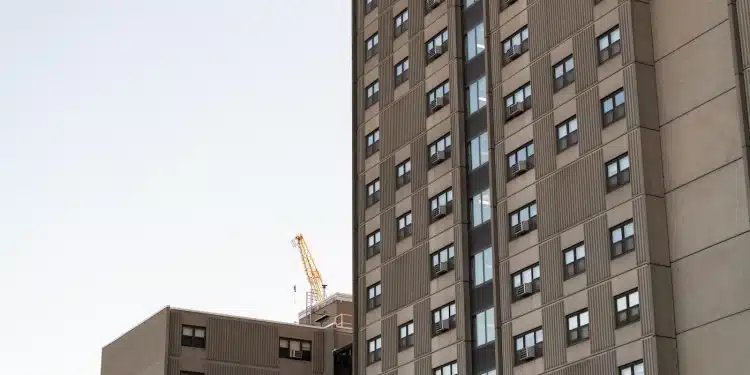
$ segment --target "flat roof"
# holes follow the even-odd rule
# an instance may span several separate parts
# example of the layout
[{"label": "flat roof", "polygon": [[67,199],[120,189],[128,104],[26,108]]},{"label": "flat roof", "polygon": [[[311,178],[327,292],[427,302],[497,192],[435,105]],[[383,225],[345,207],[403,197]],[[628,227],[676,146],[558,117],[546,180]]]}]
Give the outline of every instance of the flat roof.
[{"label": "flat roof", "polygon": [[[319,308],[324,307],[330,304],[335,301],[352,302],[353,298],[351,294],[341,293],[338,292],[331,295],[326,298],[321,302],[314,305],[313,308]],[[307,308],[298,313],[298,318],[302,318],[307,316]]]}]

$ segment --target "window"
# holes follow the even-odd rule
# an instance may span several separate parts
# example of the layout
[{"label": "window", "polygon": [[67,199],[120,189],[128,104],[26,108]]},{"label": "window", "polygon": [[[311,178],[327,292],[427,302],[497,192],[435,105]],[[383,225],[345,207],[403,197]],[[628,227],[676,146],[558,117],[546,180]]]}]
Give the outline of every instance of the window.
[{"label": "window", "polygon": [[453,362],[441,366],[433,370],[434,375],[458,375],[458,367],[457,362]]},{"label": "window", "polygon": [[378,47],[379,37],[377,32],[376,32],[366,40],[365,45],[366,43],[366,48],[365,59],[368,60],[378,54]]},{"label": "window", "polygon": [[616,317],[616,325],[618,328],[631,323],[636,322],[640,319],[639,298],[639,293],[637,289],[624,293],[615,297]]},{"label": "window", "polygon": [[407,213],[397,218],[397,239],[402,240],[412,235],[412,216],[411,212],[407,212]]},{"label": "window", "polygon": [[409,61],[407,57],[401,61],[395,65],[395,85],[397,86],[407,81],[408,77]]},{"label": "window", "polygon": [[367,304],[368,310],[375,309],[381,305],[381,283],[379,282],[374,284],[367,288],[367,299],[368,297]]},{"label": "window", "polygon": [[519,365],[527,361],[543,357],[543,332],[541,327],[517,336],[514,338],[515,344],[515,365]]},{"label": "window", "polygon": [[540,291],[540,266],[538,263],[528,267],[517,272],[512,275],[513,291],[513,300],[515,301],[532,295]]},{"label": "window", "polygon": [[369,258],[380,253],[381,235],[380,229],[367,236],[367,246],[366,250],[367,254],[367,258]]},{"label": "window", "polygon": [[510,37],[503,41],[503,63],[507,64],[519,57],[528,50],[529,46],[528,39],[529,35],[527,26],[524,26]]},{"label": "window", "polygon": [[472,114],[476,112],[481,108],[485,107],[487,101],[486,88],[486,77],[483,76],[477,80],[471,83],[467,88],[466,103],[468,114]]},{"label": "window", "polygon": [[432,311],[433,317],[433,327],[432,325],[433,337],[456,327],[456,306],[454,301],[450,303]]},{"label": "window", "polygon": [[529,82],[515,91],[511,94],[505,97],[505,112],[506,122],[518,116],[531,107],[531,86]]},{"label": "window", "polygon": [[489,188],[471,198],[470,207],[470,218],[472,227],[476,227],[490,220],[491,216],[491,201]]},{"label": "window", "polygon": [[432,90],[427,94],[428,98],[428,115],[432,114],[442,108],[449,103],[449,83],[450,82],[446,81],[441,84]]},{"label": "window", "polygon": [[183,325],[182,328],[181,346],[200,348],[205,348],[205,340],[206,331],[205,327],[192,326],[188,325]]},{"label": "window", "polygon": [[577,118],[574,116],[560,124],[556,126],[557,140],[557,151],[561,152],[569,148],[578,143],[578,135]]},{"label": "window", "polygon": [[583,243],[581,243],[564,250],[564,277],[566,280],[585,272],[586,267],[585,258],[585,248]]},{"label": "window", "polygon": [[368,157],[375,153],[375,152],[379,151],[379,129],[376,129],[370,133],[366,137],[366,156]]},{"label": "window", "polygon": [[377,7],[377,0],[365,0],[365,14],[369,13],[371,11]]},{"label": "window", "polygon": [[367,361],[368,365],[377,362],[381,360],[382,344],[382,340],[381,336],[376,336],[378,337],[368,340],[367,344],[368,350],[368,356]]},{"label": "window", "polygon": [[496,375],[496,371],[497,370],[493,369],[486,372],[478,374],[480,375]]},{"label": "window", "polygon": [[410,321],[398,327],[399,333],[399,350],[403,350],[413,346],[414,344],[414,321]]},{"label": "window", "polygon": [[471,139],[469,143],[469,149],[468,147],[470,165],[471,171],[487,163],[489,159],[489,155],[488,136],[487,131],[478,136]]},{"label": "window", "polygon": [[515,3],[518,0],[500,0],[501,6],[501,11],[507,8],[511,5]]},{"label": "window", "polygon": [[520,175],[534,168],[534,145],[532,141],[511,152],[511,153],[507,155],[508,168],[507,173],[509,181]]},{"label": "window", "polygon": [[180,371],[179,374],[182,375],[204,375],[204,373],[191,371]]},{"label": "window", "polygon": [[446,216],[451,213],[453,208],[452,201],[453,197],[452,188],[449,188],[430,199],[430,218],[432,223]]},{"label": "window", "polygon": [[611,257],[615,258],[630,252],[634,251],[635,247],[634,240],[634,225],[632,220],[629,220],[610,229],[611,241]]},{"label": "window", "polygon": [[480,2],[480,0],[464,0],[464,7],[465,9],[470,7],[472,5]]},{"label": "window", "polygon": [[621,88],[601,100],[602,114],[602,120],[603,128],[625,117],[625,101],[624,90]]},{"label": "window", "polygon": [[606,163],[607,183],[607,191],[610,192],[615,190],[622,186],[626,185],[630,182],[629,163],[629,155],[626,153]]},{"label": "window", "polygon": [[405,9],[394,18],[394,38],[399,36],[408,29],[408,19],[409,15],[408,13],[408,9]]},{"label": "window", "polygon": [[554,87],[554,91],[556,92],[569,85],[575,81],[575,76],[574,63],[573,56],[571,55],[561,61],[553,67]]},{"label": "window", "polygon": [[450,245],[435,252],[431,254],[431,270],[432,278],[435,278],[455,268],[455,249],[453,244]]},{"label": "window", "polygon": [[601,64],[620,54],[621,50],[621,45],[619,25],[618,25],[598,37],[598,48],[599,52],[598,56],[599,64]]},{"label": "window", "polygon": [[567,316],[567,339],[568,345],[570,345],[587,340],[589,337],[589,314],[588,310],[583,310]]},{"label": "window", "polygon": [[439,33],[431,38],[426,44],[427,64],[433,61],[442,55],[446,50],[447,52],[448,32],[446,28]]},{"label": "window", "polygon": [[478,286],[493,279],[492,251],[492,248],[488,248],[472,256],[473,280],[473,285]]},{"label": "window", "polygon": [[619,367],[618,371],[619,375],[644,375],[645,373],[643,361],[640,360],[635,362]]},{"label": "window", "polygon": [[407,159],[396,167],[397,172],[397,178],[396,183],[397,189],[407,184],[411,181],[411,166],[410,159]]},{"label": "window", "polygon": [[429,145],[428,148],[430,165],[431,167],[437,165],[450,158],[451,154],[451,137],[450,132]]},{"label": "window", "polygon": [[311,342],[309,341],[285,338],[279,338],[279,357],[283,358],[299,360],[311,361]]},{"label": "window", "polygon": [[481,54],[482,54],[485,49],[485,42],[484,27],[483,23],[480,23],[467,32],[465,36],[465,57],[467,61],[468,61]]},{"label": "window", "polygon": [[367,109],[374,104],[378,102],[379,96],[379,81],[376,80],[372,83],[366,87],[366,94],[365,105]]},{"label": "window", "polygon": [[426,0],[426,12],[424,13],[428,13],[433,9],[440,5],[443,1],[444,0]]},{"label": "window", "polygon": [[510,236],[512,240],[538,228],[536,220],[537,210],[536,202],[533,202],[515,211],[510,214]]},{"label": "window", "polygon": [[494,307],[474,315],[474,327],[475,346],[481,346],[488,343],[494,342],[495,336]]},{"label": "window", "polygon": [[369,207],[376,203],[380,201],[380,184],[379,179],[376,179],[370,183],[366,185],[367,192],[366,203],[367,207]]}]

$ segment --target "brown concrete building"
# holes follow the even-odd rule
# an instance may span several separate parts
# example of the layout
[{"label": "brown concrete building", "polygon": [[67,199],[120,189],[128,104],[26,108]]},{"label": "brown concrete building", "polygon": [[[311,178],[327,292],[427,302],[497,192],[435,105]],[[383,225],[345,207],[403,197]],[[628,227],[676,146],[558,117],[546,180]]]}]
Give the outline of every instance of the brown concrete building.
[{"label": "brown concrete building", "polygon": [[[332,323],[322,326],[278,322],[179,309],[166,307],[102,349],[101,375],[350,375],[351,364],[346,349],[350,347],[352,335],[351,323],[344,322],[343,312],[332,317]],[[335,309],[346,310],[345,301],[335,298],[327,300],[331,306],[324,306],[320,308],[334,314]]]},{"label": "brown concrete building", "polygon": [[355,313],[354,361],[357,374],[419,375],[490,374],[517,375],[663,375],[750,374],[750,182],[748,174],[750,63],[750,0],[353,0],[353,253]]}]

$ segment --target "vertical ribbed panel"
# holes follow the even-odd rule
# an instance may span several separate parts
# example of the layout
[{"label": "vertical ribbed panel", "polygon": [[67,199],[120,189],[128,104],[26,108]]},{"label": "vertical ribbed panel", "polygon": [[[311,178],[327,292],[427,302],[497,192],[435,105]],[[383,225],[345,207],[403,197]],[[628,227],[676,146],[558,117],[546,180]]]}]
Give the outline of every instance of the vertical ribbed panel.
[{"label": "vertical ribbed panel", "polygon": [[[383,298],[382,309],[383,315],[390,313],[407,305],[429,294],[430,270],[426,256],[428,252],[426,243],[421,246],[408,252],[400,257],[394,262],[389,263],[383,266],[382,271],[382,294]],[[407,288],[403,287],[406,285],[410,286]]]},{"label": "vertical ribbed panel", "polygon": [[181,355],[181,316],[179,312],[174,311],[170,311],[169,316],[169,341],[168,345],[169,349],[169,355],[176,356]]},{"label": "vertical ribbed panel", "polygon": [[501,322],[506,322],[511,320],[511,284],[509,262],[510,261],[506,260],[499,263],[499,289],[497,290],[499,294],[499,306]]},{"label": "vertical ribbed panel", "polygon": [[[602,215],[584,224],[584,243],[586,251],[586,269],[587,285],[592,285],[600,282],[609,277],[611,272],[610,263],[609,232],[607,222],[606,215]],[[636,239],[638,235],[636,232]]]},{"label": "vertical ribbed panel", "polygon": [[[741,52],[743,59],[743,66],[745,69],[750,68],[750,22],[746,22],[750,17],[750,1],[744,0],[746,1],[735,1],[737,13],[737,17],[739,29],[739,35]],[[750,74],[745,73],[745,77],[748,84],[747,90],[750,90]]]},{"label": "vertical ribbed panel", "polygon": [[[380,108],[383,108],[393,102],[394,98],[394,89],[395,83],[393,55],[389,55],[388,57],[381,59],[379,67],[379,84],[380,88],[379,93],[379,100]],[[382,44],[379,48],[383,48]]]},{"label": "vertical ribbed panel", "polygon": [[414,371],[414,375],[431,375],[432,365],[431,356],[427,356],[427,357],[420,359],[415,362]]},{"label": "vertical ribbed panel", "polygon": [[636,69],[636,65],[628,65],[623,70],[623,74],[625,97],[626,119],[629,129],[637,127],[641,125],[639,113],[639,98]]},{"label": "vertical ribbed panel", "polygon": [[360,175],[358,179],[358,183],[356,195],[358,212],[358,216],[361,222],[365,222],[365,209],[366,205],[365,200],[366,193],[365,188],[366,184],[364,175]]},{"label": "vertical ribbed panel", "polygon": [[[585,375],[617,375],[617,366],[616,351],[610,351],[601,355],[591,358],[589,361],[588,371]],[[573,375],[579,375],[577,374],[570,374]]]},{"label": "vertical ribbed panel", "polygon": [[214,363],[206,363],[205,367],[206,369],[206,375],[277,375],[279,374],[278,370],[256,368],[250,367],[240,367],[232,364]]},{"label": "vertical ribbed panel", "polygon": [[514,351],[512,331],[512,323],[507,323],[502,325],[501,334],[501,361],[502,363],[498,365],[498,367],[502,366],[502,375],[509,375],[513,374],[513,365]]},{"label": "vertical ribbed panel", "polygon": [[413,308],[415,329],[415,335],[414,356],[417,357],[424,355],[431,352],[431,328],[432,316],[430,306],[430,299],[426,299],[415,304]]},{"label": "vertical ribbed panel", "polygon": [[598,66],[594,27],[591,25],[580,32],[573,37],[573,50],[575,70],[575,80],[576,92],[580,93],[587,89],[597,82],[597,66]]},{"label": "vertical ribbed panel", "polygon": [[607,282],[603,284],[592,288],[588,290],[588,296],[590,316],[590,334],[591,352],[595,353],[614,346],[615,342],[614,311],[614,303],[611,288],[611,282]]},{"label": "vertical ribbed panel", "polygon": [[423,188],[415,193],[412,197],[412,202],[413,229],[412,240],[415,245],[427,239],[430,222],[429,219],[429,215],[427,189]]},{"label": "vertical ribbed panel", "polygon": [[528,6],[528,17],[529,39],[529,51],[532,61],[538,57],[548,49],[548,21],[546,15],[546,8],[548,5],[548,1],[537,1],[537,2]]},{"label": "vertical ribbed panel", "polygon": [[634,51],[633,34],[632,15],[630,6],[630,2],[619,6],[618,10],[620,26],[622,51],[622,59],[623,65],[631,64],[634,60]]},{"label": "vertical ribbed panel", "polygon": [[658,370],[658,362],[659,357],[658,354],[656,337],[645,338],[642,342],[643,346],[643,360],[645,369],[644,375],[662,375]]},{"label": "vertical ribbed panel", "polygon": [[540,254],[541,284],[541,296],[543,305],[549,303],[563,296],[563,275],[562,270],[563,260],[563,256],[559,237],[555,237],[550,240],[541,244],[539,250]]},{"label": "vertical ribbed panel", "polygon": [[535,120],[539,118],[551,110],[553,105],[552,97],[553,93],[552,89],[553,87],[551,65],[549,53],[546,54],[531,64],[530,69],[532,97],[533,115]]},{"label": "vertical ribbed panel", "polygon": [[356,112],[357,110],[356,118],[360,124],[364,122],[364,110],[365,96],[364,92],[366,85],[363,77],[358,78],[357,89],[356,96],[357,94]]},{"label": "vertical ribbed panel", "polygon": [[545,0],[540,2],[544,7],[547,13],[546,19],[547,23],[545,30],[547,34],[547,41],[549,46],[552,47],[567,39],[576,31],[589,22],[593,21],[593,11],[594,5],[592,0]]},{"label": "vertical ribbed panel", "polygon": [[[490,71],[492,75],[492,80],[491,78],[492,86],[489,87],[494,87],[502,82],[502,74],[503,60],[501,56],[496,57],[498,58],[491,58]],[[497,30],[490,35],[489,39],[490,47],[490,51],[503,51],[502,43],[503,45],[503,35]],[[491,4],[497,3],[493,1]],[[503,95],[496,95],[501,97]]]},{"label": "vertical ribbed panel", "polygon": [[457,309],[456,314],[456,335],[458,341],[465,340],[469,340],[471,336],[471,310],[468,286],[470,283],[460,282],[455,284],[455,300]]},{"label": "vertical ribbed panel", "polygon": [[[451,90],[450,89],[449,96],[451,113],[455,113],[459,111],[463,112],[465,104],[465,92],[463,78],[463,64],[457,64],[455,60],[450,60],[449,65],[449,78]],[[451,119],[452,123],[455,121]]]},{"label": "vertical ribbed panel", "polygon": [[180,375],[180,363],[179,359],[175,358],[169,358],[168,361],[167,371],[167,375]]},{"label": "vertical ribbed panel", "polygon": [[504,134],[504,112],[505,108],[504,103],[504,99],[502,95],[502,86],[498,85],[492,91],[491,102],[493,106],[493,118],[492,116],[493,125],[492,125],[494,132],[494,140],[490,140],[496,144],[502,141]]},{"label": "vertical ribbed panel", "polygon": [[325,333],[321,331],[317,332],[314,332],[312,342],[312,368],[314,373],[323,373],[325,369],[325,365],[327,354],[325,343]]},{"label": "vertical ribbed panel", "polygon": [[381,242],[381,261],[385,262],[387,261],[396,255],[396,224],[395,209],[392,207],[381,213],[380,220]]},{"label": "vertical ribbed panel", "polygon": [[544,359],[545,369],[549,369],[566,363],[566,346],[567,348],[565,313],[563,301],[561,301],[543,308],[542,315],[544,338]]},{"label": "vertical ribbed panel", "polygon": [[582,158],[560,170],[548,179],[543,180],[537,184],[537,192],[539,232],[540,240],[544,240],[555,234],[596,214],[605,210],[605,191],[601,176],[603,163],[601,153],[595,153]]},{"label": "vertical ribbed panel", "polygon": [[461,168],[457,168],[452,171],[452,187],[454,199],[453,200],[453,212],[454,222],[456,225],[465,221],[467,212],[465,211],[466,207],[465,206],[466,194],[465,189],[466,191],[465,169]]},{"label": "vertical ribbed panel", "polygon": [[654,334],[655,330],[654,315],[654,306],[651,275],[651,268],[647,266],[638,269],[638,286],[640,302],[641,322],[642,333],[644,336]]},{"label": "vertical ribbed panel", "polygon": [[[413,38],[409,42],[409,84],[411,88],[422,83],[425,78],[425,68],[426,64],[425,55],[425,48],[423,42],[423,33],[421,30],[418,36]],[[410,30],[415,25],[411,22],[416,22],[416,18],[412,18],[410,13]],[[424,93],[424,88],[419,92]]]},{"label": "vertical ribbed panel", "polygon": [[357,250],[359,255],[358,260],[358,275],[361,275],[365,273],[365,264],[367,259],[366,254],[366,237],[368,233],[365,232],[364,226],[358,226]]},{"label": "vertical ribbed panel", "polygon": [[471,361],[471,357],[470,352],[471,344],[465,341],[457,343],[457,356],[458,370],[458,374],[467,374],[471,373],[470,363]]},{"label": "vertical ribbed panel", "polygon": [[427,184],[427,170],[428,168],[426,135],[422,133],[411,145],[411,158],[412,170],[411,174],[412,178],[411,185],[412,192],[416,191]]},{"label": "vertical ribbed panel", "polygon": [[[455,267],[455,280],[459,281],[463,280],[465,276],[470,277],[471,273],[470,266],[471,268],[470,251],[468,243],[468,235],[465,235],[463,230],[464,226],[454,226],[454,243],[456,264]],[[454,192],[454,200],[457,198]]]},{"label": "vertical ribbed panel", "polygon": [[358,281],[358,290],[356,294],[359,297],[357,301],[358,305],[357,307],[358,315],[358,322],[360,322],[361,327],[365,327],[367,322],[366,321],[366,314],[367,310],[366,308],[367,304],[366,297],[367,296],[366,289],[367,285],[365,285],[366,281],[363,275]]},{"label": "vertical ribbed panel", "polygon": [[426,97],[424,93],[424,86],[422,83],[419,87],[395,102],[384,110],[381,115],[381,155],[388,155],[406,144],[426,129],[426,119],[425,115]]},{"label": "vertical ribbed panel", "polygon": [[554,171],[556,163],[556,144],[554,119],[552,114],[549,114],[534,123],[533,128],[533,138],[535,146],[534,163],[534,167],[537,180],[541,179],[541,177]]},{"label": "vertical ribbed panel", "polygon": [[[409,22],[409,29],[410,39],[413,39],[417,34],[421,33],[424,26],[425,4],[425,0],[408,0]],[[414,50],[410,48],[410,54],[414,54]],[[421,41],[423,38],[416,38]]]},{"label": "vertical ribbed panel", "polygon": [[[379,9],[379,31],[378,29],[379,37],[379,60],[381,64],[386,61],[387,58],[391,58],[393,52],[394,30],[392,7],[384,7],[382,3],[383,0],[380,0]],[[381,74],[381,79],[383,78]]]},{"label": "vertical ribbed panel", "polygon": [[[504,143],[497,143],[494,148],[494,164],[495,184],[496,190],[495,188],[496,197],[492,197],[495,202],[506,196],[507,192],[506,178],[506,170],[505,147]],[[491,175],[490,178],[494,178]],[[504,215],[506,212],[502,212]]]},{"label": "vertical ribbed panel", "polygon": [[580,154],[584,154],[596,148],[602,144],[602,138],[601,134],[602,124],[598,85],[581,94],[576,101],[576,108],[579,130],[579,146]]},{"label": "vertical ribbed panel", "polygon": [[224,361],[261,366],[278,367],[278,350],[276,345],[268,345],[279,341],[278,327],[274,325],[223,318],[209,317],[207,327],[208,334],[206,340],[206,357],[210,360]]},{"label": "vertical ribbed panel", "polygon": [[[461,24],[461,13],[459,8],[457,12],[455,8],[449,7],[447,12],[448,20],[448,24],[447,26],[449,34],[448,42],[449,52],[448,50],[449,59],[452,60],[463,57],[463,30]],[[459,86],[457,85],[454,87],[463,87],[463,85]],[[450,63],[452,66],[456,64]],[[459,92],[463,90],[455,90]]]},{"label": "vertical ribbed panel", "polygon": [[395,164],[393,154],[383,160],[380,165],[380,176],[379,176],[381,188],[380,195],[380,207],[383,208],[393,205],[395,203],[396,177]]},{"label": "vertical ribbed panel", "polygon": [[364,126],[359,126],[354,130],[357,134],[356,143],[357,141],[356,150],[356,155],[357,171],[361,173],[364,169],[365,153],[365,137],[366,135]]},{"label": "vertical ribbed panel", "polygon": [[[507,258],[509,255],[508,245],[509,241],[509,228],[507,206],[507,201],[503,201],[497,204],[496,209],[497,234],[496,239],[497,255],[497,259],[500,260]],[[498,169],[505,169],[504,164]]]},{"label": "vertical ribbed panel", "polygon": [[355,372],[358,374],[365,374],[365,370],[367,366],[367,346],[365,332],[364,330],[359,333],[358,353],[352,353],[359,357],[358,364],[358,371]]},{"label": "vertical ribbed panel", "polygon": [[396,315],[392,315],[382,320],[382,337],[383,341],[382,348],[383,352],[382,359],[382,369],[385,371],[394,367],[397,365],[398,347],[398,327],[396,319]]},{"label": "vertical ribbed panel", "polygon": [[636,130],[628,134],[628,151],[630,163],[630,186],[633,197],[634,196],[645,193],[645,187],[643,163],[643,155],[641,147],[641,130]]},{"label": "vertical ribbed panel", "polygon": [[638,196],[633,201],[633,217],[635,236],[635,249],[637,260],[637,264],[640,265],[648,262],[650,258],[650,252],[648,227],[647,202],[645,196]]}]

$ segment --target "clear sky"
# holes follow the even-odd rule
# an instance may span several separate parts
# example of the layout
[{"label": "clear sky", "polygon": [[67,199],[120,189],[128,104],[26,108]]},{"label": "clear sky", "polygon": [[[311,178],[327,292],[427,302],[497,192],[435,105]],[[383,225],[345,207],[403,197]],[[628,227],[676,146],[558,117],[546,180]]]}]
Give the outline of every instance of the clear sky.
[{"label": "clear sky", "polygon": [[[292,322],[302,305],[307,285],[298,253],[289,243],[297,231],[305,234],[330,291],[350,292],[351,205],[350,164],[350,7],[345,1],[173,0],[0,0],[0,323],[0,361],[3,373],[18,375],[99,375],[101,347],[166,305]],[[298,286],[296,307],[292,285]]]}]

